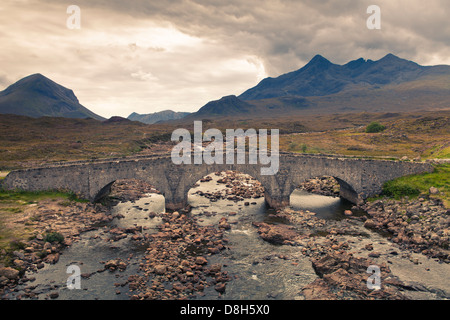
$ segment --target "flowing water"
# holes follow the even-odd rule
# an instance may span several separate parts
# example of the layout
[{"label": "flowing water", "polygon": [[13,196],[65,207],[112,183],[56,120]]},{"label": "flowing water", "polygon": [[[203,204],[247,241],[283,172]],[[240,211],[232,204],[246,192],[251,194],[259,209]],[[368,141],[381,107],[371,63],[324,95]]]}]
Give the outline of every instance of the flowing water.
[{"label": "flowing water", "polygon": [[[254,221],[273,222],[273,210],[266,208],[264,198],[250,199],[253,204],[245,206],[243,201],[220,200],[213,202],[206,198],[195,194],[196,191],[214,191],[224,187],[215,176],[212,181],[201,183],[199,187],[191,189],[188,196],[192,218],[202,225],[216,224],[224,216],[232,226],[224,235],[229,241],[226,249],[219,254],[209,256],[210,263],[221,263],[232,278],[227,284],[226,291],[221,298],[228,299],[298,299],[300,290],[317,278],[308,257],[303,256],[298,246],[274,245],[262,240],[252,225]],[[138,273],[139,263],[146,248],[138,246],[127,237],[118,241],[111,242],[103,235],[108,231],[100,226],[99,229],[82,234],[81,239],[63,252],[58,263],[54,265],[47,265],[36,273],[28,275],[36,279],[18,287],[22,290],[27,287],[37,293],[38,299],[48,299],[50,291],[59,291],[58,299],[94,300],[92,299],[110,300],[129,299],[130,295],[126,281],[129,275]],[[149,194],[137,201],[121,203],[114,207],[113,214],[124,216],[109,223],[119,227],[143,226],[147,232],[156,232],[156,228],[161,221],[158,217],[149,218],[148,212],[164,212],[164,198],[156,194]],[[344,217],[343,211],[351,207],[350,203],[339,198],[315,195],[302,191],[295,191],[291,197],[292,208],[314,211],[319,218],[340,220]],[[66,268],[71,265],[78,265],[82,275],[80,290],[68,290],[66,283],[69,275]],[[126,261],[128,265],[125,271],[111,271],[97,272],[104,267],[101,263],[112,259],[119,259]],[[219,294],[210,286],[201,299],[217,299]],[[390,247],[382,237],[365,230],[371,234],[371,238]]]}]

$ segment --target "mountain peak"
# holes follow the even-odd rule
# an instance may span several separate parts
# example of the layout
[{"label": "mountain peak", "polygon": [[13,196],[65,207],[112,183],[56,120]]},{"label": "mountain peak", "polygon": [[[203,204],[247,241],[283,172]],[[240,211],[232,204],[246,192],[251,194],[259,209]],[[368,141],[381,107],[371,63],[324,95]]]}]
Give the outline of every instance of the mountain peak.
[{"label": "mountain peak", "polygon": [[13,87],[18,86],[25,84],[35,83],[40,82],[42,81],[51,83],[52,81],[43,75],[39,73],[35,73],[37,74],[32,74],[21,79],[16,82],[9,87]]},{"label": "mountain peak", "polygon": [[389,53],[386,55],[377,62],[379,62],[391,64],[402,63],[410,63],[417,64],[413,62],[405,59],[400,58],[391,53]]},{"label": "mountain peak", "polygon": [[305,67],[310,66],[327,66],[332,64],[330,61],[319,54],[316,54]]},{"label": "mountain peak", "polygon": [[49,79],[40,73],[34,73],[36,74],[32,74],[22,79],[46,79],[50,80]]},{"label": "mountain peak", "polygon": [[403,60],[393,54],[391,53],[386,54],[382,59],[379,60]]},{"label": "mountain peak", "polygon": [[316,54],[311,60],[310,62],[322,61],[326,61],[328,62],[330,61],[321,55],[320,54]]}]

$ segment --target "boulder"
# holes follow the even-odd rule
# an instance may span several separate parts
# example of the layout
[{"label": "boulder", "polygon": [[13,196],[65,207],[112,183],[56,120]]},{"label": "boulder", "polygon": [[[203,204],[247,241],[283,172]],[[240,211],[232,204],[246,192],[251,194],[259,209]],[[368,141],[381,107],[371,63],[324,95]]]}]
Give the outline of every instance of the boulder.
[{"label": "boulder", "polygon": [[258,228],[258,232],[263,240],[271,243],[278,244],[287,244],[292,241],[296,240],[299,236],[292,226],[285,225],[281,224],[277,225],[273,225],[261,222],[255,222],[252,224]]},{"label": "boulder", "polygon": [[0,277],[3,276],[10,280],[15,280],[19,278],[19,271],[15,269],[8,267],[4,267],[6,268],[0,268]]},{"label": "boulder", "polygon": [[155,273],[159,275],[161,275],[165,274],[167,269],[165,265],[161,265],[162,264],[158,265],[155,265],[154,270]]},{"label": "boulder", "polygon": [[206,258],[202,257],[203,256],[198,256],[195,261],[196,264],[199,265],[204,265],[208,263]]},{"label": "boulder", "polygon": [[435,194],[439,194],[439,190],[435,187],[433,187],[433,186],[429,188],[429,193],[434,195]]}]

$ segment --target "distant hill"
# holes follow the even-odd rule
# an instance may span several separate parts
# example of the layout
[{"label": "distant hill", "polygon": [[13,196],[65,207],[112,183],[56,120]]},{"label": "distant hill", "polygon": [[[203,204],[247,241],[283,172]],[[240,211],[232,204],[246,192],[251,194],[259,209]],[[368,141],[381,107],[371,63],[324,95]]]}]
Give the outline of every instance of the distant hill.
[{"label": "distant hill", "polygon": [[112,117],[102,122],[105,124],[116,123],[114,124],[121,123],[125,123],[127,124],[131,122],[129,119],[118,116],[112,116]]},{"label": "distant hill", "polygon": [[226,96],[221,98],[221,99],[209,102],[195,113],[195,117],[196,116],[208,115],[206,116],[215,115],[221,116],[224,115],[240,115],[250,113],[254,107],[249,103],[245,102],[233,95],[229,95],[231,96]]},{"label": "distant hill", "polygon": [[40,74],[34,74],[20,80],[13,84],[3,91],[0,92],[0,113],[5,114],[9,114],[22,115],[36,118],[44,116],[54,117],[77,118],[91,118],[99,120],[104,120],[104,118],[94,113],[80,104],[73,91],[62,86]]},{"label": "distant hill", "polygon": [[281,75],[275,78],[266,78],[254,87],[247,90],[239,96],[229,96],[210,102],[183,120],[204,119],[216,117],[245,118],[275,118],[293,115],[322,114],[356,112],[406,112],[422,110],[445,110],[450,109],[450,66],[445,65],[435,66],[422,66],[414,62],[399,58],[391,53],[377,61],[360,58],[343,65],[334,64],[318,54],[307,64],[298,70]]},{"label": "distant hill", "polygon": [[137,121],[148,124],[153,124],[155,123],[181,119],[185,117],[191,113],[187,112],[175,112],[171,110],[167,110],[163,111],[149,114],[139,114],[134,112],[128,116],[128,119],[133,121]]}]

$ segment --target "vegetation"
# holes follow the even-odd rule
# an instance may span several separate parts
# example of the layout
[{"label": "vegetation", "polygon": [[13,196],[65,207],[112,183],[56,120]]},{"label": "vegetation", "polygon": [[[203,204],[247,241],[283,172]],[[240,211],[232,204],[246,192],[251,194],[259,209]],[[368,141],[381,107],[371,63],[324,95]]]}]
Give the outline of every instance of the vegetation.
[{"label": "vegetation", "polygon": [[[336,154],[348,156],[367,157],[381,157],[387,159],[399,159],[406,156],[410,159],[420,158],[425,159],[441,159],[450,158],[450,112],[437,112],[432,115],[428,113],[399,114],[346,114],[346,118],[339,114],[332,117],[323,117],[322,122],[328,123],[332,129],[324,131],[318,131],[323,125],[311,118],[305,121],[309,127],[317,128],[317,131],[280,135],[280,147],[281,151],[304,153],[303,146],[307,146],[307,153],[317,153]],[[382,119],[386,127],[385,131],[375,134],[369,134],[365,133],[366,124],[378,119]],[[348,126],[341,129],[337,128],[339,124]]]},{"label": "vegetation", "polygon": [[[411,158],[420,157],[424,158],[450,158],[450,111],[390,113],[357,113],[293,116],[268,119],[264,118],[243,118],[238,121],[225,118],[216,118],[203,121],[203,129],[216,128],[223,132],[231,126],[235,129],[276,129],[280,130],[280,151],[307,153],[320,153],[339,154],[352,156],[400,158],[404,156]],[[134,121],[102,122],[91,119],[42,118],[36,119],[21,116],[7,115],[0,115],[0,171],[4,171],[61,161],[99,159],[169,151],[174,144],[169,140],[174,129],[181,127],[193,131],[193,121],[177,124],[159,124],[147,125]],[[383,122],[387,129],[377,134],[366,134],[365,129],[371,122]],[[0,179],[5,175],[0,172]]]},{"label": "vegetation", "polygon": [[71,192],[45,191],[38,191],[34,192],[30,191],[12,191],[0,189],[0,204],[11,203],[9,204],[15,203],[19,205],[23,205],[34,204],[43,199],[52,199],[56,201],[58,199],[64,199],[68,201],[83,202],[88,202],[88,200],[78,198],[78,196]]},{"label": "vegetation", "polygon": [[0,115],[0,171],[8,171],[15,169],[60,161],[84,160],[117,157],[128,156],[150,150],[158,143],[170,141],[171,129],[165,126],[149,125],[131,121],[106,123],[91,119],[49,118],[45,117],[36,119],[13,115]]},{"label": "vegetation", "polygon": [[447,207],[450,207],[450,164],[442,164],[437,166],[436,164],[434,172],[415,175],[411,175],[399,178],[385,183],[383,187],[383,195],[384,195],[398,199],[406,196],[410,197],[416,197],[422,194],[429,194],[429,189],[432,187],[438,188],[439,192],[438,194],[429,196],[441,198]]},{"label": "vegetation", "polygon": [[392,197],[396,199],[399,199],[406,196],[411,197],[415,197],[419,195],[420,194],[420,190],[419,189],[408,184],[404,182],[400,182],[396,180],[391,181],[387,182],[383,185],[383,194],[387,196]]},{"label": "vegetation", "polygon": [[64,236],[61,234],[57,232],[52,232],[45,235],[44,240],[45,242],[54,243],[62,243],[64,240]]},{"label": "vegetation", "polygon": [[380,123],[373,121],[375,122],[371,122],[366,128],[365,132],[368,133],[376,133],[384,131],[386,128],[385,126],[380,124]]}]

